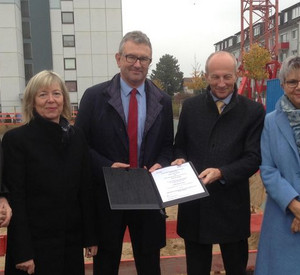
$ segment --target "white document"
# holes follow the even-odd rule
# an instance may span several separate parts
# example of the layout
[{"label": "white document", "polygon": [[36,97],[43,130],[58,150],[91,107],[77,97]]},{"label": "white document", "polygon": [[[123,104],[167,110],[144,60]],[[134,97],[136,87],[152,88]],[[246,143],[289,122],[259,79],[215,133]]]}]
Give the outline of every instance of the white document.
[{"label": "white document", "polygon": [[157,170],[151,173],[161,197],[163,203],[170,201],[179,199],[207,192],[204,188],[191,164],[192,163],[187,162],[179,166],[170,166],[163,168]]}]

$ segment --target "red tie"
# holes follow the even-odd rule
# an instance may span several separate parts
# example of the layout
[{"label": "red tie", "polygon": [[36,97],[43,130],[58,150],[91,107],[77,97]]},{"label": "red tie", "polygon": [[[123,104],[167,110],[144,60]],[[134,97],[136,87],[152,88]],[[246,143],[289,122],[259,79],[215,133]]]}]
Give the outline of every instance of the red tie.
[{"label": "red tie", "polygon": [[138,167],[138,147],[137,142],[138,122],[138,108],[136,96],[137,90],[133,89],[131,92],[130,100],[129,104],[128,121],[128,126],[129,146],[129,159],[130,167]]}]

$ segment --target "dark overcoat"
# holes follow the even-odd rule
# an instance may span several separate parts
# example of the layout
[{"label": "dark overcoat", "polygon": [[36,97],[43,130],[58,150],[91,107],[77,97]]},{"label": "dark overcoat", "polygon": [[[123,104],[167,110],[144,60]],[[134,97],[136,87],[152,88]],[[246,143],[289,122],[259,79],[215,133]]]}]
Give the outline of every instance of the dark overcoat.
[{"label": "dark overcoat", "polygon": [[[93,170],[97,185],[96,188],[98,211],[98,227],[100,239],[100,247],[115,250],[118,244],[120,228],[122,227],[124,216],[124,211],[120,210],[111,210],[108,199],[102,169],[102,167],[110,167],[115,162],[129,163],[129,144],[125,116],[121,99],[120,76],[118,73],[112,80],[99,84],[87,89],[81,100],[79,112],[77,116],[75,125],[83,129],[89,144],[92,157]],[[172,158],[173,130],[173,120],[171,98],[166,94],[160,90],[150,81],[146,80],[145,84],[147,111],[144,132],[140,151],[139,164],[140,168],[145,166],[149,169],[154,163],[159,163],[163,166],[170,165]],[[139,249],[147,251],[165,246],[165,217],[157,210],[139,210],[134,212],[134,216],[135,234],[135,238],[140,246]]]},{"label": "dark overcoat", "polygon": [[83,247],[91,246],[96,244],[93,216],[94,212],[92,196],[92,183],[88,165],[89,159],[88,149],[83,133],[77,128],[73,127],[69,130],[68,135],[63,135],[62,129],[59,124],[48,121],[37,115],[34,119],[27,124],[9,131],[3,136],[4,178],[10,192],[10,201],[13,211],[11,222],[8,228],[8,242],[5,271],[5,275],[26,274],[28,273],[15,269],[16,264],[33,259],[35,263],[35,275],[75,275],[84,275],[83,252]]},{"label": "dark overcoat", "polygon": [[185,100],[180,117],[177,134],[175,140],[175,158],[183,158],[193,163],[199,174],[206,168],[219,168],[222,173],[224,182],[216,181],[206,186],[211,196],[179,205],[178,220],[178,234],[185,239],[201,243],[225,243],[245,239],[250,235],[250,218],[249,185],[248,178],[258,170],[261,161],[260,150],[260,139],[264,118],[264,110],[262,105],[237,94],[235,89],[231,100],[220,116],[209,89],[205,93]]}]

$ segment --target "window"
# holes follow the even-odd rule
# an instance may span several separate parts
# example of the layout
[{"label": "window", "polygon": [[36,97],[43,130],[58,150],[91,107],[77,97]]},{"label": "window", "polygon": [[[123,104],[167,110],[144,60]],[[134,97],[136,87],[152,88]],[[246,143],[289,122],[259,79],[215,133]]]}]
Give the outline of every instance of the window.
[{"label": "window", "polygon": [[25,0],[21,1],[21,11],[22,17],[28,18],[29,16],[29,9],[28,0]]},{"label": "window", "polygon": [[280,42],[283,43],[283,42],[287,42],[287,34],[285,33],[281,35],[280,36]]},{"label": "window", "polygon": [[231,37],[228,41],[228,47],[231,47],[233,44],[233,39]]},{"label": "window", "polygon": [[241,35],[239,35],[241,34],[237,35],[237,43],[240,43],[241,41]]},{"label": "window", "polygon": [[25,77],[26,83],[30,80],[33,75],[33,64],[25,64]]},{"label": "window", "polygon": [[65,81],[65,84],[68,89],[69,92],[77,92],[77,81]]},{"label": "window", "polygon": [[62,12],[62,23],[65,24],[73,24],[74,22],[74,13],[72,12]]},{"label": "window", "polygon": [[24,43],[23,46],[24,54],[24,58],[27,59],[32,59],[32,47],[31,43]]},{"label": "window", "polygon": [[63,46],[66,47],[75,47],[75,36],[73,35],[63,35]]},{"label": "window", "polygon": [[75,70],[76,68],[76,59],[74,58],[64,58],[64,66],[65,70]]},{"label": "window", "polygon": [[284,22],[285,24],[288,20],[288,13],[286,11],[284,14]]},{"label": "window", "polygon": [[30,22],[22,22],[22,30],[23,38],[26,39],[30,39],[31,37],[31,33]]},{"label": "window", "polygon": [[254,34],[254,36],[256,36],[260,34],[260,26],[258,25],[259,26],[255,26],[253,30]]},{"label": "window", "polygon": [[292,31],[292,39],[297,39],[298,37],[298,30],[296,29]]},{"label": "window", "polygon": [[280,52],[279,61],[282,62],[283,62],[283,59],[284,61],[287,57],[287,53],[286,52],[282,52],[281,54]]},{"label": "window", "polygon": [[292,12],[292,19],[293,19],[300,16],[300,7],[297,7],[293,9]]},{"label": "window", "polygon": [[75,113],[73,112],[78,112],[79,107],[78,109],[78,103],[71,103],[72,112]]},{"label": "window", "polygon": [[71,103],[72,118],[75,119],[77,115],[78,111],[78,103]]},{"label": "window", "polygon": [[61,9],[61,0],[49,0],[50,9]]},{"label": "window", "polygon": [[274,18],[272,18],[271,20],[270,18],[270,23],[268,27],[269,30],[273,28],[274,28],[275,22]]},{"label": "window", "polygon": [[275,38],[273,35],[269,40],[269,45],[270,47],[274,47],[275,42]]}]

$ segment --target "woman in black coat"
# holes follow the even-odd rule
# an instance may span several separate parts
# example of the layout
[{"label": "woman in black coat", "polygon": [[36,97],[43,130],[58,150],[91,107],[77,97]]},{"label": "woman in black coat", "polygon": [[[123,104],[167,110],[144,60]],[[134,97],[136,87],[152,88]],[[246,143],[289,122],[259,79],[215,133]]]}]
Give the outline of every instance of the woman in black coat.
[{"label": "woman in black coat", "polygon": [[25,274],[48,275],[84,275],[84,267],[83,247],[86,247],[86,256],[91,257],[97,253],[96,241],[94,237],[94,207],[91,189],[92,187],[88,163],[88,149],[83,136],[79,129],[70,125],[67,120],[70,116],[70,102],[67,90],[62,80],[56,73],[49,71],[42,71],[33,77],[26,86],[23,102],[23,119],[25,124],[18,128],[8,131],[3,138],[4,168],[4,178],[10,192],[10,198],[13,214],[8,231],[8,240],[5,270],[5,275]]}]

